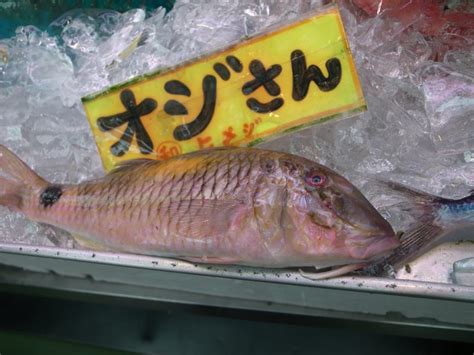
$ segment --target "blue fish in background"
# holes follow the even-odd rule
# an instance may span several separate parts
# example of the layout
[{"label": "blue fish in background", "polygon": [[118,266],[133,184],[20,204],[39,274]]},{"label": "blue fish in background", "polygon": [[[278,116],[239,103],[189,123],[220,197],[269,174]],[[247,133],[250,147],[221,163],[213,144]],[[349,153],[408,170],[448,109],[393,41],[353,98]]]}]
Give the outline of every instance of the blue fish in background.
[{"label": "blue fish in background", "polygon": [[450,199],[428,194],[418,190],[410,188],[395,182],[382,182],[387,186],[407,198],[407,202],[403,204],[402,210],[410,214],[419,215],[418,223],[407,230],[401,237],[400,246],[387,256],[361,270],[359,274],[375,276],[394,276],[394,271],[435,247],[449,241],[466,240],[466,235],[460,232],[466,230],[472,234],[468,239],[474,237],[474,190],[470,191],[469,195],[459,199]]}]

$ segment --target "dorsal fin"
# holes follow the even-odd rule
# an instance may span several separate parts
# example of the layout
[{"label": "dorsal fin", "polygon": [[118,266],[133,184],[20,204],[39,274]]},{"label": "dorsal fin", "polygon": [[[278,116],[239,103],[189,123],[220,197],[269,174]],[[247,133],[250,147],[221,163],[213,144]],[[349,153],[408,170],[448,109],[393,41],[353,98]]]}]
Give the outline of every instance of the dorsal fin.
[{"label": "dorsal fin", "polygon": [[111,175],[115,175],[127,172],[134,169],[152,164],[159,164],[160,162],[161,161],[146,158],[142,158],[140,159],[135,159],[123,161],[119,162],[107,175],[109,176]]},{"label": "dorsal fin", "polygon": [[[123,173],[136,168],[140,166],[145,166],[149,164],[159,164],[161,161],[148,158],[142,158],[138,159],[134,159],[122,161],[117,164],[107,175],[114,175],[118,174]],[[233,150],[246,149],[241,147],[213,147],[187,153],[176,156],[168,160],[179,159],[186,159],[197,156],[204,155],[214,152],[225,151],[231,151]]]},{"label": "dorsal fin", "polygon": [[178,156],[175,158],[183,158],[199,156],[209,154],[214,152],[231,151],[236,151],[241,150],[247,148],[245,147],[240,147],[226,146],[223,146],[219,147],[211,147],[205,148],[195,151],[189,152]]},{"label": "dorsal fin", "polygon": [[391,189],[396,191],[407,197],[414,198],[421,201],[426,201],[430,202],[436,198],[436,197],[420,190],[410,187],[408,187],[400,183],[388,180],[379,179],[378,181],[379,183],[388,187]]}]

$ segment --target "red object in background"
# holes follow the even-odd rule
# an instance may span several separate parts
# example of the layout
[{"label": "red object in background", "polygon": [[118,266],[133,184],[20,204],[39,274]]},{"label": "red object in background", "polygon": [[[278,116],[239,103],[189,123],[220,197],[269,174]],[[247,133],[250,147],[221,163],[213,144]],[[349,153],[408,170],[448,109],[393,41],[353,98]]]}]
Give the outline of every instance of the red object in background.
[{"label": "red object in background", "polygon": [[461,49],[465,46],[474,44],[474,4],[468,0],[464,0],[454,9],[447,8],[447,1],[433,0],[352,0],[353,4],[360,8],[370,16],[382,15],[400,22],[407,26],[411,26],[427,37],[432,39],[438,42],[434,52],[435,59],[439,58],[441,54],[450,49]]}]

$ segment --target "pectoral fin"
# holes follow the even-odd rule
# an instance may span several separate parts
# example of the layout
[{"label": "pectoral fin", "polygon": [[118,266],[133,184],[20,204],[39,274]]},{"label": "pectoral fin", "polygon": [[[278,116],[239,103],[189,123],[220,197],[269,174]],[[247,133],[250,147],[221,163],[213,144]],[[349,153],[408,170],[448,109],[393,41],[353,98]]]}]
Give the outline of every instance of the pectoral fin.
[{"label": "pectoral fin", "polygon": [[246,204],[241,201],[235,200],[218,200],[202,199],[204,200],[182,201],[171,202],[168,207],[168,212],[171,218],[176,225],[177,234],[186,238],[199,239],[204,239],[227,234],[230,229],[235,228],[239,228],[243,223],[246,213],[249,209]]}]

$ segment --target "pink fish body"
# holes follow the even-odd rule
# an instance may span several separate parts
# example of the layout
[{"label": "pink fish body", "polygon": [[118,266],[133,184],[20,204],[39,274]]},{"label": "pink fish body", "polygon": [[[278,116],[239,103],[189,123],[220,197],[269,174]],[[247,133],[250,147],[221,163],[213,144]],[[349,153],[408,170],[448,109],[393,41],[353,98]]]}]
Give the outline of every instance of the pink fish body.
[{"label": "pink fish body", "polygon": [[131,161],[100,179],[75,185],[57,185],[46,182],[32,171],[11,152],[0,145],[0,170],[5,177],[0,177],[0,203],[23,213],[32,220],[57,226],[80,236],[80,240],[112,250],[150,255],[175,257],[198,262],[235,264],[270,267],[307,266],[330,266],[357,263],[374,259],[397,247],[399,242],[391,227],[354,186],[335,172],[312,161],[289,154],[250,148],[221,148],[188,154],[161,162],[149,160]]}]

